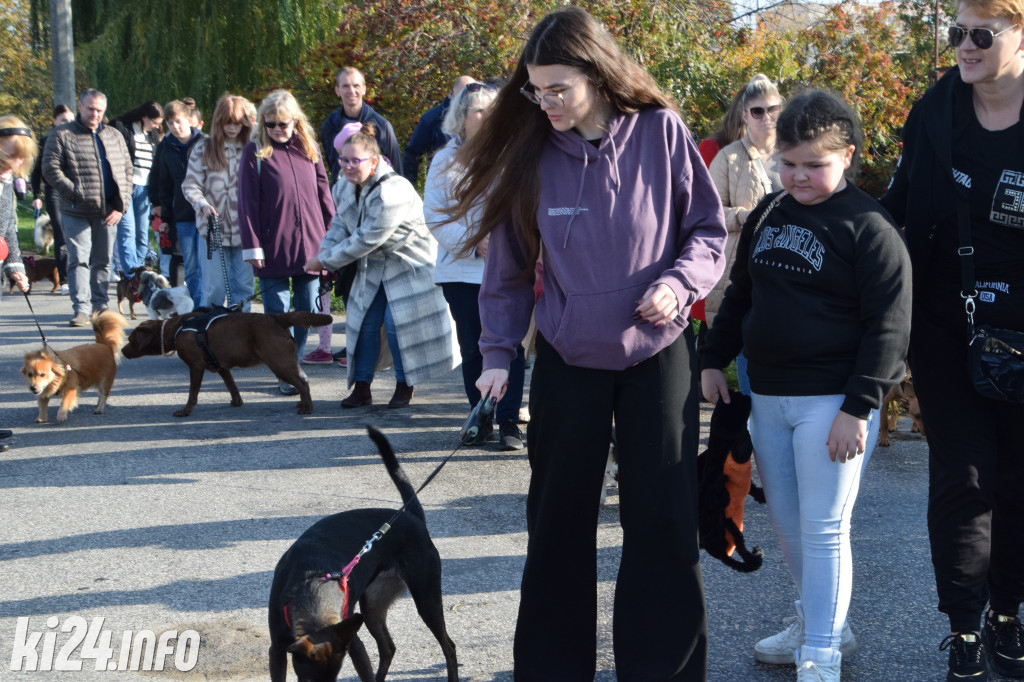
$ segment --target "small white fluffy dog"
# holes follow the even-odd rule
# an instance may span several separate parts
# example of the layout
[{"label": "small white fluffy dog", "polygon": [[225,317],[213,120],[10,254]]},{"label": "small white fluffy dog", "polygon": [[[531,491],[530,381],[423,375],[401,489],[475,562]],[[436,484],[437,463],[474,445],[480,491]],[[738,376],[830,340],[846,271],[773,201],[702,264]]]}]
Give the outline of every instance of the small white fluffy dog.
[{"label": "small white fluffy dog", "polygon": [[45,213],[41,213],[39,217],[35,219],[34,230],[34,241],[37,246],[44,253],[48,253],[53,243],[53,231],[49,216]]},{"label": "small white fluffy dog", "polygon": [[150,319],[164,319],[178,315],[183,315],[193,311],[194,307],[193,301],[186,286],[182,285],[178,287],[157,289],[152,295],[146,306]]}]

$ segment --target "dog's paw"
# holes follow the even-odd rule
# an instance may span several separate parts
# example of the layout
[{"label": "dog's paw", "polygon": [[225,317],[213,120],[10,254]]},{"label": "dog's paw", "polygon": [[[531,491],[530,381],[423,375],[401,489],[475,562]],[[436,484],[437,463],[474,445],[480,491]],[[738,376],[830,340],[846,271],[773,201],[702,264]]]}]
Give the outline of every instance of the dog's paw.
[{"label": "dog's paw", "polygon": [[236,398],[232,398],[229,404],[232,407],[239,407],[243,405],[243,401],[241,397]]},{"label": "dog's paw", "polygon": [[36,424],[41,424],[48,423],[48,419],[46,418],[37,418],[35,421]]},{"label": "dog's paw", "polygon": [[57,417],[56,419],[57,423],[62,423],[66,421],[68,416],[69,415],[65,412],[58,412]]},{"label": "dog's paw", "polygon": [[97,407],[93,412],[94,415],[99,415],[104,413],[105,408],[101,407]]},{"label": "dog's paw", "polygon": [[172,416],[181,418],[190,416],[192,409],[188,408],[183,408],[174,412]]},{"label": "dog's paw", "polygon": [[306,414],[313,414],[313,405],[304,405],[300,400],[297,404],[297,414],[303,415]]}]

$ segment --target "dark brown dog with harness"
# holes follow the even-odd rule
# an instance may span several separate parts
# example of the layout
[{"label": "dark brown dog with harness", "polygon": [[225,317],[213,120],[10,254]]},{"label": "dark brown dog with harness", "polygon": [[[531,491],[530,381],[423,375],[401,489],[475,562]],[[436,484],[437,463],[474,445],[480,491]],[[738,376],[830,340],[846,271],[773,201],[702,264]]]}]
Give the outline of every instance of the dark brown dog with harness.
[{"label": "dark brown dog with harness", "polygon": [[126,358],[133,359],[148,355],[169,355],[175,351],[190,370],[189,396],[186,405],[172,414],[177,417],[189,417],[196,404],[204,373],[209,370],[220,375],[230,394],[232,407],[242,406],[243,401],[229,369],[236,367],[251,367],[264,363],[279,380],[289,383],[299,389],[298,414],[311,414],[313,409],[309,387],[300,370],[294,341],[290,332],[292,326],[317,327],[332,323],[332,316],[299,311],[274,315],[201,309],[193,313],[164,320],[143,321],[130,335],[122,351]]}]

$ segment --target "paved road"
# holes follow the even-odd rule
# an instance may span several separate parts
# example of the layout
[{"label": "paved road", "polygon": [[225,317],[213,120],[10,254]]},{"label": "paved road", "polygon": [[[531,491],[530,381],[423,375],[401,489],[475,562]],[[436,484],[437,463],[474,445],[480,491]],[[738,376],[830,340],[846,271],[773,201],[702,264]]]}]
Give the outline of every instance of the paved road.
[{"label": "paved road", "polygon": [[[187,372],[180,360],[152,357],[123,362],[106,414],[93,416],[94,391],[64,425],[34,425],[36,403],[18,375],[22,354],[41,345],[23,296],[5,294],[0,312],[0,425],[15,429],[14,448],[0,456],[0,680],[267,680],[266,603],[274,564],[285,549],[309,525],[326,514],[362,506],[398,506],[398,497],[363,429],[373,423],[389,435],[411,479],[421,481],[453,447],[466,410],[459,372],[418,387],[412,407],[394,412],[381,405],[342,412],[343,372],[337,366],[309,367],[316,413],[296,416],[293,401],[276,393],[276,381],[265,367],[234,372],[246,404],[232,409],[220,380],[210,374],[191,419],[171,417],[187,396]],[[855,592],[851,614],[861,653],[844,665],[844,681],[942,680],[946,657],[936,649],[945,631],[936,603],[925,528],[926,449],[922,440],[896,440],[891,448],[875,451],[854,516]],[[526,538],[523,512],[529,472],[525,454],[476,449],[461,451],[421,496],[443,564],[446,619],[459,653],[463,681],[511,680],[511,645]],[[704,557],[711,638],[710,681],[792,680],[793,669],[754,664],[750,648],[755,640],[776,631],[795,597],[763,508],[749,502],[746,536],[765,550],[765,566],[755,574],[742,575]],[[83,655],[92,638],[73,648],[73,636],[86,635],[95,617],[101,617],[117,662],[124,635],[179,633],[168,642],[164,671],[99,673]],[[394,608],[389,621],[398,649],[389,679],[411,681],[443,680],[441,651],[405,597]],[[598,681],[614,680],[609,613],[620,544],[617,498],[613,490],[601,514],[598,536],[601,613]],[[64,326],[71,315],[68,298],[39,292],[31,297],[48,340],[58,349],[87,341],[89,332]],[[20,651],[19,664],[56,662],[67,645],[69,663],[84,662],[84,671],[11,672],[11,655]],[[389,371],[374,384],[377,398],[386,402],[395,382]],[[188,630],[202,638],[196,667],[185,673],[191,653]],[[43,633],[31,654],[15,646],[34,633]],[[347,662],[341,679],[356,679]],[[336,349],[345,326],[337,320]]]}]

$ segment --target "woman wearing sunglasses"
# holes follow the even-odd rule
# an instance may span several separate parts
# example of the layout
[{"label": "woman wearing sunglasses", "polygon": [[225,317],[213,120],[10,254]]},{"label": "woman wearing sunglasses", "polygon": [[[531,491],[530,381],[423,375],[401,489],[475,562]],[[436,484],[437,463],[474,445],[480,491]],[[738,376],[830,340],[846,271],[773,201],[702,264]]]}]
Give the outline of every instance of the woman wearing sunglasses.
[{"label": "woman wearing sunglasses", "polygon": [[[974,322],[1024,332],[1024,143],[1024,0],[965,0],[948,32],[958,63],[913,107],[903,130],[903,154],[883,203],[905,230],[914,268],[914,307],[909,359],[930,450],[928,523],[940,608],[949,618],[952,633],[942,644],[949,649],[950,680],[988,680],[986,666],[1005,676],[1024,677],[1024,632],[1017,614],[1024,595],[1024,405],[987,399],[974,390],[967,371],[966,298],[975,303]],[[969,228],[975,276],[963,289],[958,228],[960,214]]]},{"label": "woman wearing sunglasses", "polygon": [[[782,100],[775,84],[762,74],[758,74],[747,83],[742,92],[742,118],[746,131],[743,137],[722,149],[715,157],[709,168],[711,175],[722,201],[729,235],[726,247],[726,273],[708,295],[705,304],[705,320],[711,325],[722,301],[734,261],[740,232],[749,214],[765,195],[782,189],[775,146],[775,127],[782,105]],[[750,386],[746,370],[746,358],[741,351],[736,360],[740,392],[750,395]]]},{"label": "woman wearing sunglasses", "polygon": [[[465,221],[478,210],[479,217],[461,252],[470,253],[489,237],[480,297],[482,373],[476,384],[481,393],[498,402],[508,390],[509,370],[535,310],[538,331],[527,438],[532,475],[527,502],[528,544],[514,644],[515,680],[593,681],[597,664],[597,566],[596,527],[613,420],[619,456],[621,522],[624,534],[612,625],[616,674],[619,680],[704,680],[707,673],[707,624],[697,542],[696,465],[699,424],[688,310],[723,275],[726,232],[720,200],[695,144],[671,100],[644,69],[623,53],[605,28],[581,8],[567,7],[545,17],[533,30],[508,85],[502,89],[480,131],[463,145],[457,157],[466,167],[465,178],[454,187],[452,219]],[[544,290],[535,302],[533,272],[542,248]]]},{"label": "woman wearing sunglasses", "polygon": [[[253,140],[246,145],[242,153],[238,179],[238,220],[244,259],[253,266],[259,279],[265,313],[284,313],[293,307],[297,311],[312,311],[319,281],[319,272],[305,272],[305,265],[315,254],[336,211],[313,129],[294,97],[284,89],[269,94],[260,104]],[[298,358],[303,358],[308,331],[306,327],[294,327],[292,331],[296,344]],[[299,389],[281,381],[278,388],[283,395],[296,395]]]}]

